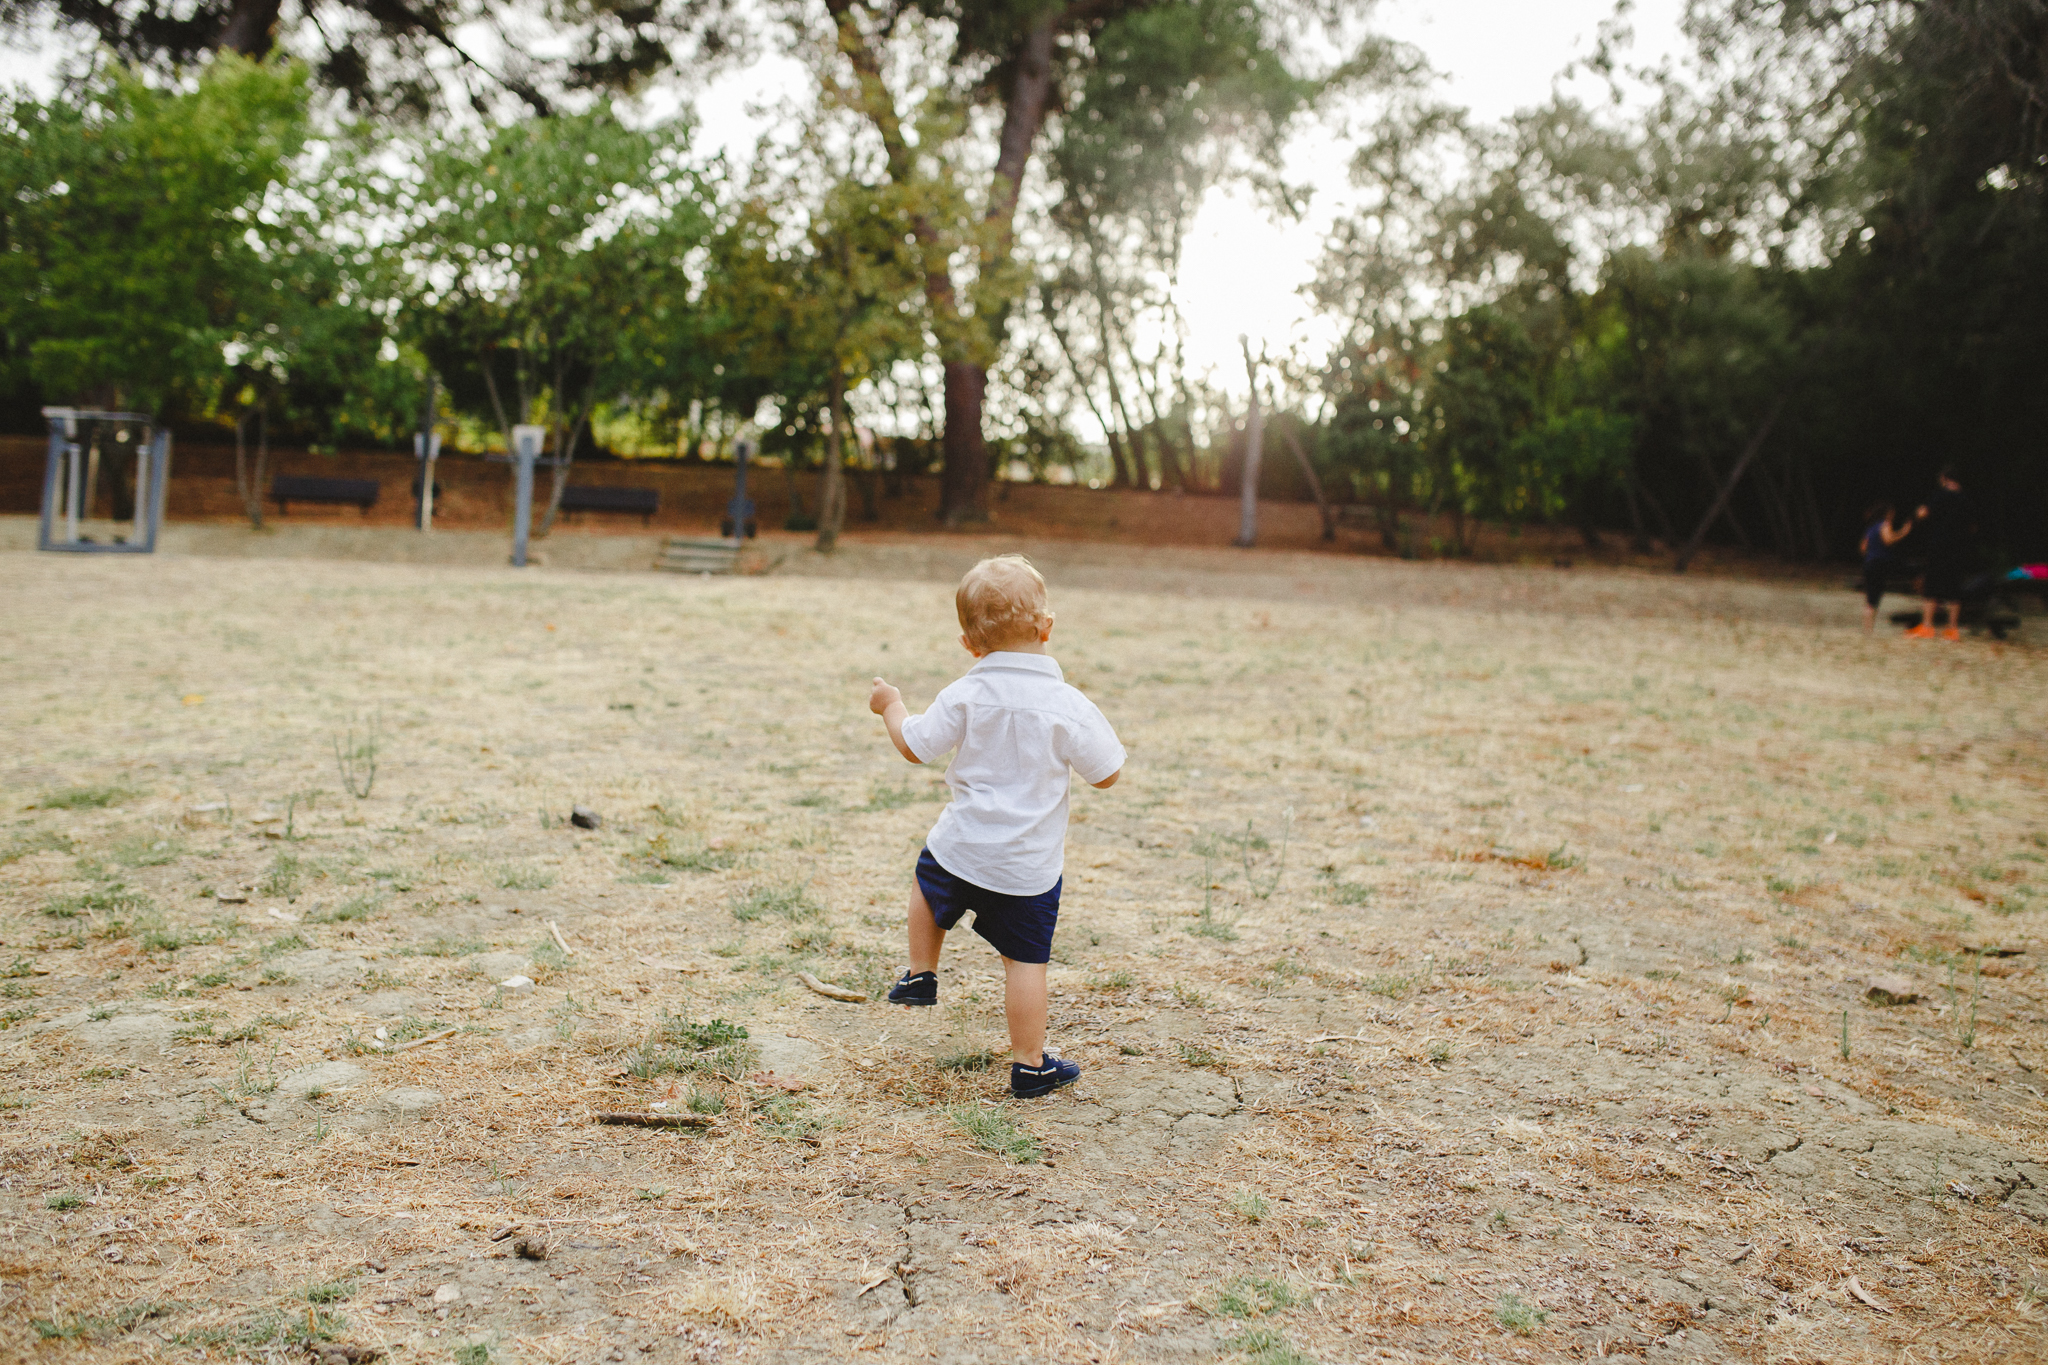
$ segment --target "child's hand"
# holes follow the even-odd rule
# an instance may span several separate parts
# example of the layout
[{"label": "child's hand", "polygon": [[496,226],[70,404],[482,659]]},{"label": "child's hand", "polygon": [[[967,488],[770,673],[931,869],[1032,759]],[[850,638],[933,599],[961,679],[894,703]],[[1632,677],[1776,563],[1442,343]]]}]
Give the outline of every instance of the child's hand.
[{"label": "child's hand", "polygon": [[883,715],[893,705],[903,704],[900,690],[879,677],[875,677],[869,703],[870,709],[874,714]]}]

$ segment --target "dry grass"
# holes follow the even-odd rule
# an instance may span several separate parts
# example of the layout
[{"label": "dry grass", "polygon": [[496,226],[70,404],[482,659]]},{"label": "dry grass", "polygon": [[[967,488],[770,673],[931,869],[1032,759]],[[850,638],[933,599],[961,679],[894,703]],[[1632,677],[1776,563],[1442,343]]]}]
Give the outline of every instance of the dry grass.
[{"label": "dry grass", "polygon": [[[2048,1200],[2040,920],[2048,901],[2042,655],[2027,645],[1916,646],[1854,632],[1856,600],[1757,586],[1160,553],[1116,586],[1114,566],[1050,555],[1062,666],[1116,721],[1134,761],[1115,791],[1078,793],[1053,981],[1054,1039],[1088,1074],[1051,1101],[1007,1101],[997,964],[960,934],[930,1012],[831,1003],[795,984],[795,969],[872,991],[896,969],[905,875],[940,794],[892,756],[860,704],[876,671],[922,702],[959,668],[948,611],[955,547],[876,577],[707,581],[324,564],[0,557],[14,624],[0,668],[12,808],[0,819],[0,1217],[10,1232],[0,1350],[106,1360],[275,1355],[307,1337],[379,1346],[399,1361],[632,1359],[1345,1360],[1681,1353],[1724,1360],[2016,1359],[2044,1350]],[[376,715],[381,739],[372,795],[344,795],[333,739]],[[703,1135],[592,1126],[592,1112],[657,1103],[716,1116]],[[1885,969],[1914,978],[1922,1004],[1865,1005],[1862,978]],[[523,995],[492,986],[518,968],[541,984]],[[606,816],[597,832],[566,823],[576,803]],[[547,1259],[515,1256],[509,1223]]]}]

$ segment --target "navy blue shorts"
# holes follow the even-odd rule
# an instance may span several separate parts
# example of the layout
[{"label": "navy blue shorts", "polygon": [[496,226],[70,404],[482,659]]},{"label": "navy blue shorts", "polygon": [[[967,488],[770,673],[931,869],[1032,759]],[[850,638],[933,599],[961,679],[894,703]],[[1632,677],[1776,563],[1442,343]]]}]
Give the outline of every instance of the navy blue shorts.
[{"label": "navy blue shorts", "polygon": [[1022,963],[1041,964],[1049,962],[1051,944],[1057,920],[1063,877],[1046,892],[1029,896],[1000,893],[981,888],[949,872],[926,850],[922,850],[916,868],[916,880],[940,930],[952,930],[969,910],[974,912],[973,930],[1006,958]]}]

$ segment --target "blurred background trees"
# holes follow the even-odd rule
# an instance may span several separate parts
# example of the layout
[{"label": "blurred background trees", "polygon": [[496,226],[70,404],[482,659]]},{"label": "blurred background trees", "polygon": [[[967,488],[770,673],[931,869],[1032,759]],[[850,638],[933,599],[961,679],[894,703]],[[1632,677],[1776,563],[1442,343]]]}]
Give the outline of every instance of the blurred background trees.
[{"label": "blurred background trees", "polygon": [[[1771,0],[1695,0],[1686,61],[1629,73],[1605,50],[1591,64],[1653,92],[1629,117],[1563,96],[1487,125],[1442,102],[1418,57],[1307,1],[823,0],[807,7],[690,0],[635,6],[298,6],[262,0],[115,7],[21,0],[0,5],[0,24],[69,26],[99,39],[56,98],[12,97],[0,119],[0,380],[8,425],[27,431],[44,401],[146,406],[181,424],[321,446],[407,443],[432,382],[440,421],[471,445],[496,446],[519,421],[547,423],[561,470],[580,452],[714,456],[745,431],[775,460],[832,471],[816,520],[829,543],[851,491],[866,510],[883,471],[940,473],[933,514],[955,524],[987,514],[991,477],[1074,479],[1177,495],[1222,492],[1241,462],[1242,385],[1187,365],[1181,256],[1202,197],[1229,184],[1281,215],[1300,208],[1281,148],[1336,103],[1371,109],[1352,140],[1356,211],[1336,224],[1309,293],[1335,344],[1269,355],[1261,383],[1272,442],[1260,476],[1268,496],[1307,496],[1302,460],[1397,553],[1467,553],[1480,521],[1571,526],[1589,543],[1677,548],[1699,536],[1799,559],[1846,553],[1872,498],[1914,499],[1940,462],[1959,462],[1999,555],[2048,554],[2048,0],[1946,0],[1840,7]],[[668,72],[709,67],[774,41],[797,53],[814,87],[741,166],[699,151]]]}]

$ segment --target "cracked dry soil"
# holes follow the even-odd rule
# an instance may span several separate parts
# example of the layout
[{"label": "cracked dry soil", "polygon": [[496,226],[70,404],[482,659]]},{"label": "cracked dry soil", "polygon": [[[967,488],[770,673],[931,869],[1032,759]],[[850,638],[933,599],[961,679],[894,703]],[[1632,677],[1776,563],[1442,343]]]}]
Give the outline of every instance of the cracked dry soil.
[{"label": "cracked dry soil", "polygon": [[[803,989],[795,971],[874,992],[895,972],[907,871],[936,807],[932,774],[897,762],[860,704],[876,671],[921,703],[958,670],[949,585],[980,543],[860,548],[797,576],[731,581],[293,562],[0,558],[16,622],[0,658],[9,804],[0,844],[0,1349],[13,1359],[188,1360],[376,1351],[392,1361],[755,1361],[1979,1360],[2039,1358],[2048,1268],[2041,915],[2048,902],[2042,655],[2031,645],[1920,646],[1857,634],[1854,597],[1792,586],[1159,551],[1133,566],[1085,546],[1035,547],[1053,585],[1061,664],[1118,724],[1133,760],[1115,791],[1077,793],[1053,983],[1053,1041],[1087,1068],[1078,1087],[1029,1105],[1005,1098],[998,964],[971,934],[955,935],[933,1011],[833,1003]],[[370,796],[345,794],[335,756],[376,725],[379,767]],[[595,1125],[594,1114],[661,1106],[708,1122],[683,1132]],[[1873,973],[1904,974],[1919,1000],[1886,1008],[1864,994]],[[595,832],[565,822],[576,802],[606,817]]]}]

